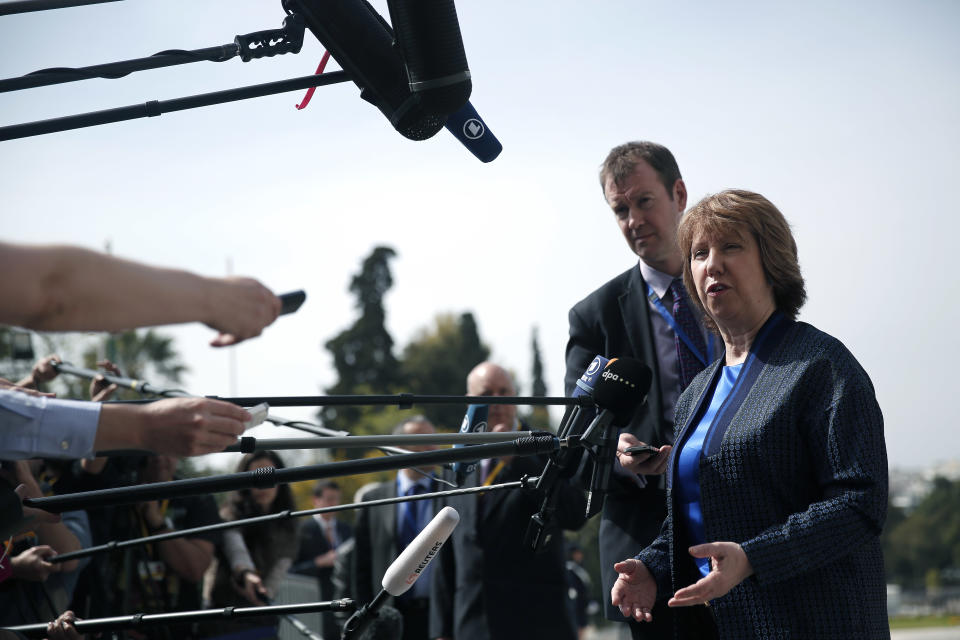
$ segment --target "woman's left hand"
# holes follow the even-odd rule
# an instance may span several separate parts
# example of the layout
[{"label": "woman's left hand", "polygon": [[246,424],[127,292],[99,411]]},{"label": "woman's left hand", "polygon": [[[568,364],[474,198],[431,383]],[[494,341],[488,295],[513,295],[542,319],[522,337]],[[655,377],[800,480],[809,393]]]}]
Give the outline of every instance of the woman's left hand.
[{"label": "woman's left hand", "polygon": [[689,547],[689,553],[695,558],[710,558],[712,568],[710,573],[692,585],[678,590],[668,602],[668,606],[675,607],[708,604],[710,600],[723,596],[748,577],[753,574],[752,566],[741,546],[733,542],[714,542]]}]

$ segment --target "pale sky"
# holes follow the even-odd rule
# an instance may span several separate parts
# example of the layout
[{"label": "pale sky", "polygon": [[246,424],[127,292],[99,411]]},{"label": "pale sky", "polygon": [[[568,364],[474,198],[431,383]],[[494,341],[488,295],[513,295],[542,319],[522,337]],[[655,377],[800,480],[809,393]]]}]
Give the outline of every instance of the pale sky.
[{"label": "pale sky", "polygon": [[[473,312],[494,359],[514,370],[529,392],[531,327],[538,326],[550,395],[562,395],[568,307],[636,262],[603,201],[596,173],[609,148],[630,139],[650,139],[670,147],[678,161],[692,200],[731,186],[758,191],[774,201],[794,227],[809,297],[800,317],[842,340],[871,375],[884,413],[890,466],[919,466],[959,457],[952,362],[960,355],[956,328],[958,281],[949,249],[959,232],[953,193],[960,156],[960,5],[954,2],[677,3],[461,0],[457,6],[474,88],[471,100],[504,145],[500,158],[484,166],[444,131],[423,143],[405,140],[351,83],[319,88],[307,110],[295,111],[299,92],[0,143],[0,234],[6,241],[70,243],[101,250],[107,240],[119,256],[221,276],[231,260],[234,273],[255,276],[277,292],[305,288],[309,297],[302,309],[236,349],[238,395],[314,395],[335,380],[323,343],[356,319],[347,287],[361,260],[379,243],[395,247],[394,288],[387,297],[388,326],[400,349],[439,312]],[[83,66],[141,57],[166,49],[195,49],[233,42],[234,35],[279,27],[284,16],[278,0],[126,0],[110,4],[0,17],[0,78],[14,77],[47,67]],[[322,46],[308,33],[302,53],[248,62],[201,63],[138,73],[119,80],[91,80],[0,95],[0,126],[184,96],[311,74],[322,54]],[[230,395],[228,354],[205,346],[213,332],[195,325],[170,330],[191,370],[184,387],[198,394]],[[279,416],[306,417],[312,412],[277,409]]]}]

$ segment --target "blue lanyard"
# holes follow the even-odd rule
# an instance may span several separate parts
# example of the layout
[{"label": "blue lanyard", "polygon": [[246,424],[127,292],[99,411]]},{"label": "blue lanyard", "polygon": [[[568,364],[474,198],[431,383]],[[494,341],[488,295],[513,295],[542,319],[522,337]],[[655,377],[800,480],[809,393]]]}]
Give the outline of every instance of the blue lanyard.
[{"label": "blue lanyard", "polygon": [[691,340],[678,324],[672,315],[667,309],[649,283],[646,283],[647,287],[648,299],[653,305],[679,338],[683,341],[698,360],[706,367],[713,359],[713,334],[707,335],[707,355],[706,360]]}]

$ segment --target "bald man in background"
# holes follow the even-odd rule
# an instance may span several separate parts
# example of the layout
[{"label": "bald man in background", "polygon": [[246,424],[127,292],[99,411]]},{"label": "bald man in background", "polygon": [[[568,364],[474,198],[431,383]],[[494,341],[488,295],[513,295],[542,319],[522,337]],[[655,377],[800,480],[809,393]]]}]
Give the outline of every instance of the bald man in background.
[{"label": "bald man in background", "polygon": [[[550,638],[554,640],[575,640],[576,634],[573,622],[567,614],[563,538],[559,530],[554,531],[542,550],[536,553],[523,543],[530,519],[539,509],[543,497],[541,492],[522,490],[503,490],[471,495],[450,496],[446,502],[460,513],[460,521],[437,558],[431,590],[431,637],[464,640],[527,640],[531,638]],[[546,456],[520,456],[484,461],[467,479],[468,487],[517,481],[525,475],[538,476],[546,464]],[[476,366],[467,377],[467,394],[492,397],[517,395],[510,373],[494,363],[485,362]],[[577,530],[584,522],[585,499],[581,488],[566,484],[561,487],[557,513],[558,527]],[[519,430],[515,406],[489,404],[488,430],[499,432]]]}]

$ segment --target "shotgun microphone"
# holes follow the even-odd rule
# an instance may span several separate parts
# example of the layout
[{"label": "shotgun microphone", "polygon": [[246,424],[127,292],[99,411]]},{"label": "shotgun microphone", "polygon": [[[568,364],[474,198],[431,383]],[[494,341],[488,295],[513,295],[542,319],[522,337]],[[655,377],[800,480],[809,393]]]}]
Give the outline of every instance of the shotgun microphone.
[{"label": "shotgun microphone", "polygon": [[344,625],[340,640],[348,640],[362,633],[379,614],[378,611],[389,596],[399,596],[409,590],[436,556],[459,522],[460,518],[458,512],[446,505],[400,554],[397,558],[387,569],[382,580],[382,588],[372,601],[355,612]]},{"label": "shotgun microphone", "polygon": [[445,117],[464,106],[471,94],[472,84],[456,11],[454,0],[388,0],[388,7],[397,42],[408,76],[410,92],[419,96],[426,112]]},{"label": "shotgun microphone", "polygon": [[366,0],[283,0],[282,5],[289,12],[303,15],[307,26],[361,90],[361,97],[378,108],[400,134],[412,140],[424,140],[433,136],[443,128],[447,116],[431,112],[425,108],[420,95],[410,91],[406,69],[400,56],[394,47],[393,30]]}]

